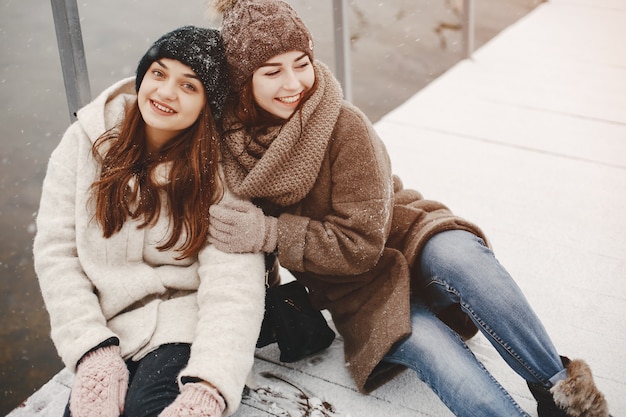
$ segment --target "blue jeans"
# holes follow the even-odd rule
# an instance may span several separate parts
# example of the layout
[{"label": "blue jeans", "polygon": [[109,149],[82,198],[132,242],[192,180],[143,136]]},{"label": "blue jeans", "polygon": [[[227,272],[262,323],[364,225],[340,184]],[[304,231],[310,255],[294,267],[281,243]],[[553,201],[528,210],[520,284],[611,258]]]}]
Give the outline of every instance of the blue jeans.
[{"label": "blue jeans", "polygon": [[428,241],[416,266],[420,271],[419,278],[421,287],[413,290],[420,295],[411,300],[412,335],[394,345],[384,360],[388,362],[401,364],[415,371],[420,379],[429,385],[450,410],[457,416],[480,417],[528,416],[477,359],[459,335],[437,318],[436,314],[451,305],[458,304],[514,371],[528,381],[549,386],[551,378],[562,375],[564,369],[559,356],[545,329],[517,285],[480,238],[468,232],[457,230],[439,233]]}]

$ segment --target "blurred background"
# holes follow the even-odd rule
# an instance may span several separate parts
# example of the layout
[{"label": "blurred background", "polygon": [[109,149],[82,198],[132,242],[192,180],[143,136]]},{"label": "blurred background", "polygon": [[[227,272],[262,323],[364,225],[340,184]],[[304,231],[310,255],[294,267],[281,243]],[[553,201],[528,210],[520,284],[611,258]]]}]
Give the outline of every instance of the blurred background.
[{"label": "blurred background", "polygon": [[[34,221],[48,158],[70,122],[50,2],[38,0],[0,0],[0,127],[0,366],[0,414],[4,415],[21,403],[63,367],[49,337],[49,323],[32,264],[32,241],[35,231]],[[374,123],[463,58],[461,40],[462,0],[348,0],[352,89],[352,100]],[[152,43],[162,34],[185,24],[215,26],[206,13],[206,0],[187,0],[180,2],[161,0],[79,0],[78,4],[92,97],[120,78],[133,75],[138,61]],[[534,8],[542,0],[475,0],[475,48],[479,47]],[[315,38],[316,57],[334,68],[332,1],[289,1],[300,14]]]}]

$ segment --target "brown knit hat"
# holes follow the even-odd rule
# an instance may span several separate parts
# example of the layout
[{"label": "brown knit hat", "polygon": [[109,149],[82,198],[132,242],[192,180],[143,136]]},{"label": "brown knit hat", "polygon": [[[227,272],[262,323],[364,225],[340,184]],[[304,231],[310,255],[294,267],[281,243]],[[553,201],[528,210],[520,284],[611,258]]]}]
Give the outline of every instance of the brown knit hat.
[{"label": "brown knit hat", "polygon": [[209,2],[210,7],[222,15],[222,27],[221,31],[226,51],[226,56],[231,77],[232,88],[237,92],[257,68],[274,56],[291,51],[301,51],[307,53],[312,61],[314,60],[312,37],[308,29],[292,7],[284,1],[278,0],[215,0]]}]

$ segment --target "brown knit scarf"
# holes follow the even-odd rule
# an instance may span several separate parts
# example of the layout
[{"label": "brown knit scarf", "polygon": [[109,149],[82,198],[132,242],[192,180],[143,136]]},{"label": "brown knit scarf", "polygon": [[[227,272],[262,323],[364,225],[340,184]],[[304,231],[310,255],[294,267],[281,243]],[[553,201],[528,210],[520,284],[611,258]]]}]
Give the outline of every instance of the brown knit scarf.
[{"label": "brown knit scarf", "polygon": [[[223,138],[222,145],[225,178],[231,190],[236,194],[245,198],[262,198],[282,206],[289,206],[301,200],[308,194],[315,182],[328,144],[340,111],[343,99],[341,87],[325,64],[316,61],[314,65],[318,86],[315,92],[304,104],[301,110],[296,112],[285,124],[272,129],[268,133],[253,139],[248,136],[242,129],[229,133]],[[230,112],[225,117],[226,130],[237,123]]]}]

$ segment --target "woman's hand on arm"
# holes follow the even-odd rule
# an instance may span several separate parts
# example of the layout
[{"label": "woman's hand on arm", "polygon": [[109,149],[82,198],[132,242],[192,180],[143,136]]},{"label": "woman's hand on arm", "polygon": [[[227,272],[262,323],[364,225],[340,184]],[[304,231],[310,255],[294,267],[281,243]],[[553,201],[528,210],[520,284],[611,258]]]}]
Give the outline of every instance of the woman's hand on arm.
[{"label": "woman's hand on arm", "polygon": [[209,210],[210,217],[209,234],[209,242],[222,251],[230,253],[274,252],[277,244],[278,219],[270,216],[265,216],[262,210],[249,201],[237,200],[230,200],[212,206]]}]

